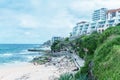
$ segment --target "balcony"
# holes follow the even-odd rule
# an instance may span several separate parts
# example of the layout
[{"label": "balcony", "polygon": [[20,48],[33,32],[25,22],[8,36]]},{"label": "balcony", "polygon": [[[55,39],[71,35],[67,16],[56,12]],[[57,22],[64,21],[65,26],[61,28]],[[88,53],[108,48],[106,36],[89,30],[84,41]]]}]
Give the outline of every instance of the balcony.
[{"label": "balcony", "polygon": [[116,21],[114,20],[109,20],[108,23],[110,24],[112,24]]}]

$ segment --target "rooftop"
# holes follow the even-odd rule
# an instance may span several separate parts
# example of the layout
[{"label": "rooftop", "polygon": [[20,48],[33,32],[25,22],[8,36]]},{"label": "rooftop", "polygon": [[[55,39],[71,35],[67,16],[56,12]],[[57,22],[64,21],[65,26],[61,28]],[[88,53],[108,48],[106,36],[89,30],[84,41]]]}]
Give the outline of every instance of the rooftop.
[{"label": "rooftop", "polygon": [[85,21],[80,21],[82,22],[78,22],[77,25],[79,24],[86,23],[88,22]]},{"label": "rooftop", "polygon": [[110,11],[109,9],[107,13],[112,13],[113,12],[120,11],[120,8],[116,9],[112,9]]}]

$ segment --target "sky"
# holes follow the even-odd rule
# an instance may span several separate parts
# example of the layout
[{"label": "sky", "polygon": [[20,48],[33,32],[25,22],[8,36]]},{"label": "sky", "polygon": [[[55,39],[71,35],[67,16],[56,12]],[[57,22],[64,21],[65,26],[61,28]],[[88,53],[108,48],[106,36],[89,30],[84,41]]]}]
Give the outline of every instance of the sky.
[{"label": "sky", "polygon": [[22,44],[30,44],[28,43],[36,44],[40,44],[50,39],[54,36],[59,36],[64,37],[69,36],[69,34],[72,30],[72,29],[76,24],[78,22],[84,20],[90,21],[92,16],[91,16],[93,11],[100,8],[104,7],[109,9],[120,8],[120,0],[0,0],[0,43]]}]

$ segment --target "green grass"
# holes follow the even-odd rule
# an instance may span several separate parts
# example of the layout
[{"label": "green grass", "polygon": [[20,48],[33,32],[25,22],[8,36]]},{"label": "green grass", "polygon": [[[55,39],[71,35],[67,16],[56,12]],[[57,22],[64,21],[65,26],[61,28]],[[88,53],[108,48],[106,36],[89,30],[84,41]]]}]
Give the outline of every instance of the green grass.
[{"label": "green grass", "polygon": [[95,53],[94,62],[95,63],[94,66],[94,74],[98,80],[119,80],[120,78],[120,37],[116,37],[118,38],[115,38],[111,40],[109,40],[107,41],[98,48]]},{"label": "green grass", "polygon": [[87,75],[85,74],[80,74],[80,71],[78,71],[77,74],[73,75],[69,73],[62,74],[59,79],[60,80],[87,80],[87,76],[86,78]]},{"label": "green grass", "polygon": [[[88,75],[89,67],[89,65],[88,67],[90,61],[93,61],[93,68],[92,68],[95,79],[100,80],[119,80],[120,78],[120,26],[114,26],[116,27],[111,27],[107,29],[101,34],[96,33],[96,32],[90,35],[85,35],[76,39],[72,41],[71,41],[72,46],[71,46],[77,53],[80,57],[84,58],[85,58],[85,62],[85,66],[81,68],[81,70],[76,73],[73,77],[72,79],[71,79],[70,75],[66,74],[68,75],[62,75],[60,80],[83,80],[87,80],[86,75]],[[87,55],[87,57],[85,54],[84,48],[88,50]],[[67,43],[70,44],[70,42]],[[58,47],[58,45],[55,46]],[[64,46],[66,45],[65,43]],[[86,56],[86,59],[85,57]]]},{"label": "green grass", "polygon": [[66,74],[62,74],[59,79],[60,80],[72,80],[73,78],[71,74],[69,73],[64,73]]}]

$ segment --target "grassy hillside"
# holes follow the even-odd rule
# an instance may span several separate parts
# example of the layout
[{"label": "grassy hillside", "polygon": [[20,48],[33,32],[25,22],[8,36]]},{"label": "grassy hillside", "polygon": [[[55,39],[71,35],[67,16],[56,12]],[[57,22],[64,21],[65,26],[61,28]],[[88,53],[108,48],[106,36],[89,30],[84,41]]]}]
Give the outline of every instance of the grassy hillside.
[{"label": "grassy hillside", "polygon": [[110,40],[108,40],[104,43],[98,48],[97,49],[95,52],[95,55],[93,61],[94,59],[94,67],[93,69],[95,77],[99,80],[119,80],[120,78],[120,36],[118,37],[116,37]]},{"label": "grassy hillside", "polygon": [[[99,33],[95,32],[90,35],[82,36],[77,39],[76,39],[73,41],[69,41],[67,45],[71,44],[71,49],[75,50],[78,55],[84,59],[85,59],[85,66],[81,68],[82,69],[75,74],[73,79],[69,79],[72,80],[103,80],[119,80],[120,78],[120,26],[115,26],[117,27],[111,27],[106,30],[102,33]],[[55,46],[53,47],[57,47],[59,46]],[[64,46],[66,45],[65,43]]]}]

